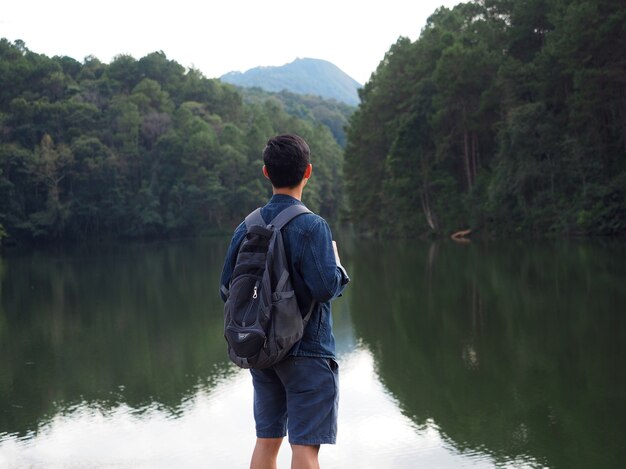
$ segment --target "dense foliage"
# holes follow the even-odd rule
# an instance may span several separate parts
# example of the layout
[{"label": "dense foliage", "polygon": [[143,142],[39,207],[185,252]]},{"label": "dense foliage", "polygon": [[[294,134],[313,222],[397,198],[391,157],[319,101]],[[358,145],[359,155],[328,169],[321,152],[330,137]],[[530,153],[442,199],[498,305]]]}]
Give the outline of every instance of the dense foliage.
[{"label": "dense foliage", "polygon": [[346,134],[346,129],[349,123],[349,119],[356,109],[355,107],[333,99],[325,99],[314,95],[298,94],[285,90],[278,92],[269,92],[257,87],[237,87],[238,91],[243,95],[244,103],[260,104],[272,98],[280,102],[285,111],[289,114],[314,123],[320,123],[328,127],[336,140],[342,148],[345,148],[347,139]]},{"label": "dense foliage", "polygon": [[346,182],[354,221],[368,231],[408,235],[432,233],[446,234],[464,227],[491,233],[531,236],[550,234],[616,234],[626,232],[626,30],[626,4],[609,0],[484,0],[436,10],[415,42],[402,37],[392,46],[360,94],[362,103],[351,120],[346,151]]},{"label": "dense foliage", "polygon": [[307,189],[305,201],[310,208],[331,219],[342,209],[341,174],[342,151],[325,125],[289,115],[275,98],[246,105],[234,87],[205,77],[197,70],[186,69],[159,51],[137,60],[126,54],[117,57],[108,65],[90,56],[81,63],[69,57],[48,57],[29,51],[21,41],[11,43],[3,38],[0,42],[0,234],[16,240],[189,235],[219,230],[230,230],[253,208],[264,202],[271,191],[261,174],[261,152],[267,139],[276,133],[293,132],[302,135],[310,143],[315,175]]}]

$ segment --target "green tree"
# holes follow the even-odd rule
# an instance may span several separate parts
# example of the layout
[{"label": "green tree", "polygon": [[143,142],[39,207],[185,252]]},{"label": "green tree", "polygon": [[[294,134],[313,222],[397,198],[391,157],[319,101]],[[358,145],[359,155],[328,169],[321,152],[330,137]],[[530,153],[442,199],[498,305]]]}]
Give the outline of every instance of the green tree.
[{"label": "green tree", "polygon": [[385,230],[398,235],[443,234],[467,227],[490,233],[514,233],[531,236],[562,233],[593,234],[623,234],[626,224],[624,119],[623,62],[619,52],[626,44],[623,25],[626,7],[606,0],[578,0],[570,3],[559,0],[486,0],[456,5],[453,9],[439,8],[430,18],[415,43],[403,38],[393,45],[361,93],[361,104],[351,118],[346,149],[346,179],[353,219],[363,230],[379,233]]},{"label": "green tree", "polygon": [[35,152],[34,171],[42,191],[47,194],[45,206],[39,211],[32,214],[30,218],[36,231],[46,236],[52,236],[56,238],[61,238],[65,231],[67,222],[70,216],[69,202],[65,196],[62,183],[71,173],[73,161],[73,156],[69,148],[64,145],[55,146],[51,137],[46,134]]},{"label": "green tree", "polygon": [[35,239],[187,236],[222,230],[230,232],[239,219],[266,200],[271,191],[261,174],[261,152],[266,139],[279,132],[298,132],[310,140],[320,181],[313,183],[309,202],[312,208],[331,214],[342,214],[341,151],[326,127],[320,126],[303,107],[303,118],[294,118],[280,101],[245,103],[237,88],[205,77],[197,70],[187,70],[158,51],[137,60],[129,55],[117,55],[109,65],[90,55],[82,63],[68,57],[48,57],[29,51],[22,41],[11,42],[0,39],[0,111],[0,222],[8,234],[17,241]]}]

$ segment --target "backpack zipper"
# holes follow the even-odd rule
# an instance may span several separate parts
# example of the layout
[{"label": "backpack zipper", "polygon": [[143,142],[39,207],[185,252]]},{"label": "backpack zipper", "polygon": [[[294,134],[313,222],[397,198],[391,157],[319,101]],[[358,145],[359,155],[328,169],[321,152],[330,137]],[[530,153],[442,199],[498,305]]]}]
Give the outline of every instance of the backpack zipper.
[{"label": "backpack zipper", "polygon": [[[244,315],[242,322],[242,327],[246,327],[246,320],[248,315],[251,310],[253,305],[253,301],[251,301],[245,314]],[[254,300],[258,298],[258,294],[257,292],[259,284],[259,283],[258,279],[253,289],[253,293],[252,298]]]}]

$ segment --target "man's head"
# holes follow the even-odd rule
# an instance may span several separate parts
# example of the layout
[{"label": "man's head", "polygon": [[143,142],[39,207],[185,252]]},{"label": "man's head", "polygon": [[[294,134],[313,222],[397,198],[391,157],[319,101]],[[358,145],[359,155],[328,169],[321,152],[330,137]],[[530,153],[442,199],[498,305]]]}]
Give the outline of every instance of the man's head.
[{"label": "man's head", "polygon": [[276,136],[268,141],[263,152],[263,157],[267,176],[270,180],[274,188],[293,188],[299,185],[306,176],[310,175],[309,164],[310,166],[310,150],[307,144],[300,136],[290,134]]}]

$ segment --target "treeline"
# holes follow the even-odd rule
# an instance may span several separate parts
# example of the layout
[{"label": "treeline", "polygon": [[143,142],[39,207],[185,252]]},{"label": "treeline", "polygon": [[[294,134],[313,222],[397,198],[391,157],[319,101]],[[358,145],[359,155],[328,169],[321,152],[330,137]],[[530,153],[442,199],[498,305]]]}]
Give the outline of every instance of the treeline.
[{"label": "treeline", "polygon": [[138,60],[122,54],[108,64],[89,56],[81,63],[69,57],[49,57],[29,51],[23,42],[0,39],[0,235],[15,240],[188,236],[215,231],[229,231],[252,209],[265,201],[272,191],[261,175],[263,145],[271,135],[295,131],[310,143],[315,175],[307,187],[306,202],[310,208],[331,219],[336,218],[342,210],[342,150],[327,127],[316,121],[301,119],[287,113],[281,103],[273,98],[244,104],[241,94],[232,86],[203,76],[198,70],[187,69],[158,51]]},{"label": "treeline", "polygon": [[482,0],[458,5],[452,9],[440,8],[431,16],[417,41],[401,38],[392,46],[360,94],[362,103],[351,120],[346,151],[346,183],[354,222],[367,231],[405,236],[433,233],[444,234],[468,228],[490,234],[536,236],[563,234],[622,234],[626,232],[626,3],[609,0]]},{"label": "treeline", "polygon": [[258,87],[236,87],[243,96],[244,103],[258,104],[273,98],[281,103],[287,113],[313,123],[320,123],[328,127],[336,140],[343,149],[347,141],[346,130],[349,124],[349,119],[354,112],[356,108],[334,99],[326,99],[318,96],[294,93],[286,90],[275,92],[266,91]]}]

